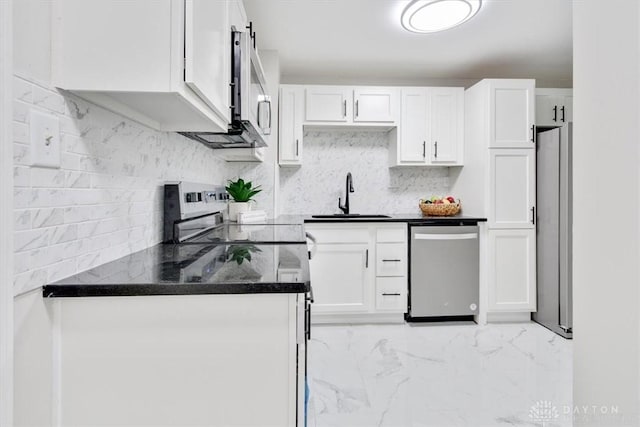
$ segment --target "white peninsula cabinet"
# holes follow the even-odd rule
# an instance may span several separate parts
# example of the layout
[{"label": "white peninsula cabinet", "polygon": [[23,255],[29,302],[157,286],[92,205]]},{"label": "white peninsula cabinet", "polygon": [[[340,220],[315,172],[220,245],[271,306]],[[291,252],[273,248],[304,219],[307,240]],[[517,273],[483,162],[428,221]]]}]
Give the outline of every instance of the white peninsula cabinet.
[{"label": "white peninsula cabinet", "polygon": [[565,123],[573,121],[573,89],[540,88],[536,90],[536,126],[560,126]]},{"label": "white peninsula cabinet", "polygon": [[428,165],[457,166],[463,164],[464,148],[464,89],[457,87],[432,87],[401,88],[401,106],[400,121],[397,131],[397,138],[392,142],[390,152],[390,166],[419,166]]},{"label": "white peninsula cabinet", "polygon": [[158,130],[169,131],[226,131],[230,120],[230,48],[231,26],[229,16],[236,0],[213,1],[196,0],[117,1],[105,0],[53,0],[52,55],[52,79],[55,86],[72,92],[92,102]]},{"label": "white peninsula cabinet", "polygon": [[312,321],[316,323],[323,323],[393,321],[402,321],[407,308],[407,260],[408,256],[406,224],[361,223],[349,222],[347,223],[306,223],[305,230],[315,238],[310,265],[311,280],[314,294]]},{"label": "white peninsula cabinet", "polygon": [[56,401],[56,425],[73,426],[256,426],[304,426],[306,323],[304,294],[247,294],[243,295],[179,295],[53,298],[46,299],[53,322],[54,377],[58,379],[53,393]]},{"label": "white peninsula cabinet", "polygon": [[478,83],[465,91],[465,122],[466,154],[465,167],[451,176],[452,192],[462,199],[464,213],[487,217],[487,242],[482,249],[483,265],[487,266],[481,273],[481,288],[480,321],[515,319],[528,320],[530,312],[536,311],[536,292],[535,167],[535,82],[531,80],[509,79],[488,79]]}]

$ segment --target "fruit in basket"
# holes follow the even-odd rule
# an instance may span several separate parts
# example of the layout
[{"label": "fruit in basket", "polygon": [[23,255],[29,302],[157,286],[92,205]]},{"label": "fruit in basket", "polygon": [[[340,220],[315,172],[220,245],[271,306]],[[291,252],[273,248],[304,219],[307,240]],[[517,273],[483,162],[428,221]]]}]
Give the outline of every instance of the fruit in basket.
[{"label": "fruit in basket", "polygon": [[442,198],[438,196],[431,196],[433,197],[421,200],[422,203],[427,204],[459,204],[453,196],[442,197]]}]

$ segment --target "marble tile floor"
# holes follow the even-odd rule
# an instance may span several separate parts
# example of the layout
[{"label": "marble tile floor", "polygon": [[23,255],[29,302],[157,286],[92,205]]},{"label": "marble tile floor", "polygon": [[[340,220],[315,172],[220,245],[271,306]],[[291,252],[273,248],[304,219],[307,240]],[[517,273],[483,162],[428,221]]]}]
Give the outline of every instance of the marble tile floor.
[{"label": "marble tile floor", "polygon": [[438,427],[461,426],[483,427],[496,426],[571,426],[572,373],[572,341],[565,339],[534,323],[476,325],[472,323],[449,324],[341,325],[314,325],[309,350],[308,378],[310,390],[308,427]]}]

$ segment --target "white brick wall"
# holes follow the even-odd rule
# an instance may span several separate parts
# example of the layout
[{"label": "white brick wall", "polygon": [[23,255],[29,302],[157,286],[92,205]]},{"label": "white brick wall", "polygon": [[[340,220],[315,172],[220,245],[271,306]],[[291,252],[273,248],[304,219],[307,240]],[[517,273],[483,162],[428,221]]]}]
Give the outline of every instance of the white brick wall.
[{"label": "white brick wall", "polygon": [[[173,133],[158,132],[105,110],[76,97],[14,76],[14,136],[15,272],[14,291],[18,294],[109,261],[160,242],[162,229],[162,186],[165,181],[174,180],[220,183],[224,182],[226,163],[216,158],[209,149]],[[61,169],[30,167],[29,122],[31,110],[43,111],[59,116],[61,135]]]}]

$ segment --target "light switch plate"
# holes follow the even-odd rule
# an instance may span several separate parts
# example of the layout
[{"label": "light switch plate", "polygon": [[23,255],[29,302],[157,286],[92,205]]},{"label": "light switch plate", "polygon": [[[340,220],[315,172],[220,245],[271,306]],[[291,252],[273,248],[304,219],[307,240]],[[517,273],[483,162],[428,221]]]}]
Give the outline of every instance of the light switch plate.
[{"label": "light switch plate", "polygon": [[48,167],[53,168],[60,168],[61,162],[61,154],[59,126],[59,121],[58,117],[35,110],[31,110],[30,115],[30,137],[32,166]]}]

